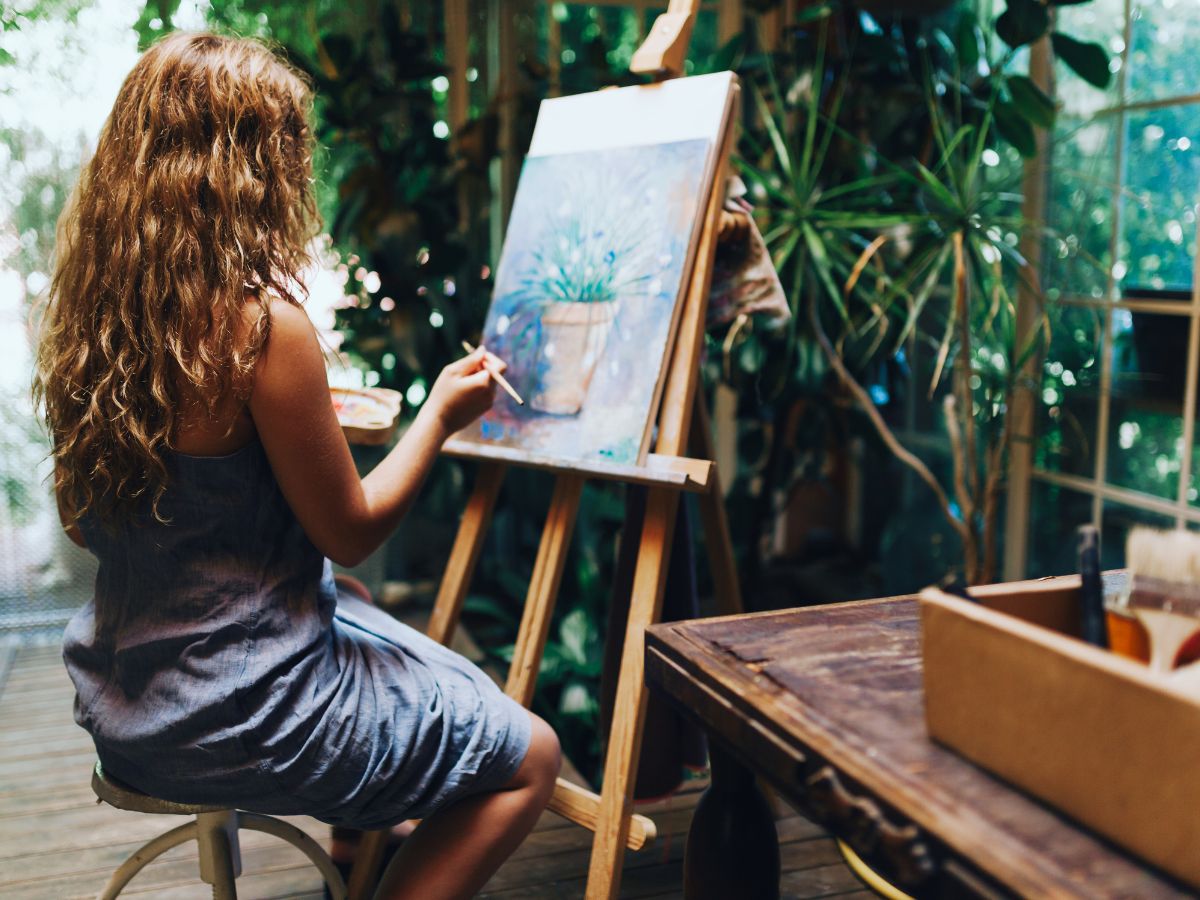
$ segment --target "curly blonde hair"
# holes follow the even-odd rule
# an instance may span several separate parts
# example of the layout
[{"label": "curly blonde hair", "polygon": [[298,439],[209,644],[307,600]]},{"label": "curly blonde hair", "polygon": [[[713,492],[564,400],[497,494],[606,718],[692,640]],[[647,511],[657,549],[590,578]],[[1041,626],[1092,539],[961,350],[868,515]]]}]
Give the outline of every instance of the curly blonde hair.
[{"label": "curly blonde hair", "polygon": [[60,218],[49,299],[41,321],[33,394],[49,427],[59,503],[76,520],[89,511],[104,522],[124,518],[148,499],[155,516],[168,480],[163,451],[171,448],[184,412],[201,407],[210,420],[228,397],[248,397],[254,366],[270,330],[267,295],[299,304],[303,291],[296,279],[319,221],[312,193],[311,89],[304,79],[259,42],[208,34],[175,33],[143,53],[122,86],[95,150]]}]

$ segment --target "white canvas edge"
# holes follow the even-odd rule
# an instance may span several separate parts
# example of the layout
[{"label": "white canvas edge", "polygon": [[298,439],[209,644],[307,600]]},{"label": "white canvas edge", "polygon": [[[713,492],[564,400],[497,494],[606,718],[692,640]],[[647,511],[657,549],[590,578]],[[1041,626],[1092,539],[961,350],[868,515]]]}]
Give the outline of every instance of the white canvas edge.
[{"label": "white canvas edge", "polygon": [[528,153],[532,157],[703,139],[716,143],[721,136],[726,104],[735,76],[731,71],[670,80],[654,84],[611,89],[542,101]]}]

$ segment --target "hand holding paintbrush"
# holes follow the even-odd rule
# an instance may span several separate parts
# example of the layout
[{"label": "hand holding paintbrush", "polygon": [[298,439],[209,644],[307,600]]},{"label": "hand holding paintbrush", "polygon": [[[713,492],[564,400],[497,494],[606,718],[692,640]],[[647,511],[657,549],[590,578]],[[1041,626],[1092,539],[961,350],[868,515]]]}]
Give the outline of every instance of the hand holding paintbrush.
[{"label": "hand holding paintbrush", "polygon": [[[493,363],[489,357],[491,355],[485,355],[483,367],[502,389],[519,405],[524,405],[524,401],[521,397],[501,373],[500,369]],[[464,339],[461,343],[464,349],[468,353],[474,353],[477,349]]]}]

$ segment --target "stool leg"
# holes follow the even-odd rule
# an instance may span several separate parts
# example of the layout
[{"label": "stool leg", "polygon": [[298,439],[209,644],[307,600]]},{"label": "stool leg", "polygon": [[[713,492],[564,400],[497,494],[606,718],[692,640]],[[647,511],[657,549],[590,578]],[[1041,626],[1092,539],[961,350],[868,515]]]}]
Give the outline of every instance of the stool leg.
[{"label": "stool leg", "polygon": [[197,826],[195,821],[191,821],[175,828],[156,837],[137,850],[120,865],[97,896],[97,900],[114,900],[133,877],[150,862],[166,851],[186,841],[196,837]]},{"label": "stool leg", "polygon": [[273,817],[252,813],[240,812],[239,817],[240,828],[267,833],[286,841],[304,852],[318,869],[328,886],[333,900],[346,900],[346,886],[340,874],[332,862],[329,856],[315,840],[296,826]]},{"label": "stool leg", "polygon": [[238,815],[233,809],[218,812],[200,813],[196,817],[200,873],[202,880],[212,885],[213,900],[236,900],[235,878],[241,874],[240,848],[237,835]]}]

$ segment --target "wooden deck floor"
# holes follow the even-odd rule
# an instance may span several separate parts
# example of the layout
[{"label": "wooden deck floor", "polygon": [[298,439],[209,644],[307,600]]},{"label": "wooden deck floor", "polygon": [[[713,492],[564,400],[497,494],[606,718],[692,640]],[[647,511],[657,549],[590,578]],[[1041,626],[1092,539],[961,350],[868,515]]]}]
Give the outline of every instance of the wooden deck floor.
[{"label": "wooden deck floor", "polygon": [[[94,896],[116,865],[144,841],[181,821],[178,817],[142,815],[96,804],[88,782],[94,756],[88,736],[72,722],[71,707],[73,692],[56,647],[0,648],[0,896],[6,900],[59,899]],[[528,840],[493,878],[482,896],[494,898],[582,898],[591,834],[548,812]],[[856,899],[870,897],[841,862],[833,843],[815,826],[789,811],[778,821],[783,867],[783,896],[794,898],[840,897]],[[698,785],[667,800],[642,808],[657,821],[660,837],[651,848],[627,857],[622,897],[680,897],[684,838],[699,792]],[[259,832],[242,832],[243,875],[237,880],[240,898],[320,898],[321,881],[299,851]],[[195,845],[189,842],[153,862],[129,886],[123,895],[151,898],[206,898],[212,895],[197,877]],[[295,818],[293,822],[326,844],[329,829],[312,819]]]}]

